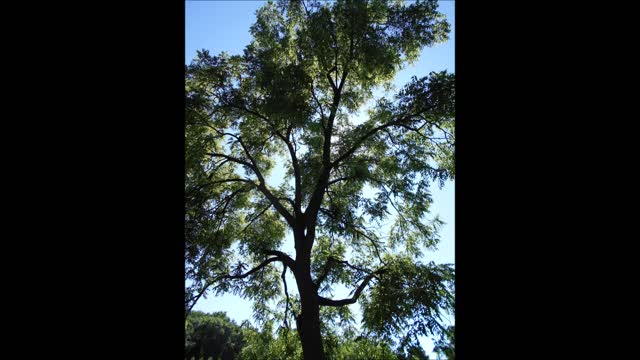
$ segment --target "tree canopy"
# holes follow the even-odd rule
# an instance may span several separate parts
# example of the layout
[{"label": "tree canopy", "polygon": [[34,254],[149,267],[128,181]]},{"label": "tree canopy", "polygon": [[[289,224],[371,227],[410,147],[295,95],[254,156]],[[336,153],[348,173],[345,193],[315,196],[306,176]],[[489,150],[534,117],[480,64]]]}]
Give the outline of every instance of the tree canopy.
[{"label": "tree canopy", "polygon": [[[185,69],[185,249],[187,286],[185,304],[187,313],[208,290],[216,294],[230,292],[255,301],[256,318],[261,321],[279,320],[286,329],[295,325],[304,351],[322,358],[335,324],[348,324],[353,319],[347,305],[359,302],[363,311],[363,327],[368,335],[394,342],[403,348],[415,347],[419,335],[447,336],[441,315],[453,311],[454,266],[417,261],[425,251],[435,250],[439,241],[438,232],[441,220],[429,216],[431,183],[439,185],[455,177],[455,76],[443,70],[421,78],[415,77],[392,97],[372,98],[375,88],[390,89],[395,73],[416,59],[424,47],[448,40],[449,26],[433,1],[422,1],[342,0],[330,2],[282,0],[268,3],[258,11],[251,32],[253,40],[240,55],[200,53]],[[285,169],[285,180],[274,184],[269,178],[277,162]],[[353,290],[349,298],[334,299],[334,289],[341,284]],[[286,254],[282,247],[287,233],[293,234],[295,254]],[[293,273],[299,296],[290,296],[285,274]],[[355,115],[371,99],[375,100],[363,120],[355,121]]]},{"label": "tree canopy", "polygon": [[185,330],[185,358],[208,359],[211,357],[215,359],[229,360],[238,359],[241,351],[244,347],[246,343],[244,339],[243,328],[235,323],[224,312],[218,312],[211,314],[204,313],[199,311],[195,311],[190,313],[186,319]]}]

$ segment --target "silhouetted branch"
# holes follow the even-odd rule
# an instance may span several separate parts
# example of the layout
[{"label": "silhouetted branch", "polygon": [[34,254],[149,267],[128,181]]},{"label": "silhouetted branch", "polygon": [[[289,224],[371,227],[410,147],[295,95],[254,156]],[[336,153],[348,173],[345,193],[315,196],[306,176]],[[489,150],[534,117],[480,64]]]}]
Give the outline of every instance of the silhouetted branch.
[{"label": "silhouetted branch", "polygon": [[335,166],[358,150],[364,141],[365,141],[378,132],[392,126],[400,125],[414,117],[416,117],[423,113],[432,109],[436,106],[435,105],[428,108],[424,109],[417,113],[403,116],[396,120],[378,126],[370,130],[357,140],[354,143],[351,147],[341,155],[334,161],[332,162],[331,167]]},{"label": "silhouetted branch", "polygon": [[318,295],[319,305],[324,306],[332,306],[337,307],[352,304],[356,302],[364,289],[375,276],[384,272],[384,269],[380,269],[373,272],[366,276],[362,282],[355,291],[354,295],[350,298],[338,300],[329,299]]},{"label": "silhouetted branch", "polygon": [[267,255],[277,256],[276,257],[293,271],[296,267],[295,262],[295,260],[290,257],[290,256],[283,252],[275,250],[264,250],[263,252]]},{"label": "silhouetted branch", "polygon": [[286,296],[286,302],[285,306],[284,323],[286,328],[288,329],[289,327],[288,321],[287,316],[288,318],[289,304],[289,296],[288,292],[286,279],[285,274],[286,276],[287,265],[283,263],[283,271],[281,275],[284,287],[284,291]]},{"label": "silhouetted branch", "polygon": [[357,271],[368,273],[372,271],[351,264],[347,261],[338,259],[334,257],[329,257],[326,262],[323,268],[323,272],[316,280],[314,284],[314,288],[318,289],[322,283],[326,278],[332,268],[330,263],[335,263],[345,265]]},{"label": "silhouetted branch", "polygon": [[[257,266],[251,270],[243,274],[235,275],[231,275],[227,274],[220,276],[214,278],[206,283],[198,294],[185,302],[187,307],[185,316],[189,314],[189,313],[200,298],[207,291],[209,287],[222,280],[229,279],[233,280],[245,278],[255,273],[269,264],[276,261],[283,261],[279,257],[275,257],[267,259]],[[191,303],[189,306],[189,301]]]}]

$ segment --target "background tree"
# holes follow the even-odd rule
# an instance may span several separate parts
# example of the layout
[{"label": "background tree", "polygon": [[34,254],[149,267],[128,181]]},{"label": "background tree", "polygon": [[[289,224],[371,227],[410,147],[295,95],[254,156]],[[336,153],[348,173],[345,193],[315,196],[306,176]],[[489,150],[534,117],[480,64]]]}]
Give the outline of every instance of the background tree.
[{"label": "background tree", "polygon": [[[374,88],[389,87],[396,72],[417,58],[422,48],[446,40],[449,28],[435,1],[398,2],[365,0],[326,2],[280,1],[261,8],[251,29],[253,40],[242,55],[211,54],[203,50],[186,69],[186,152],[185,197],[186,277],[190,281],[185,300],[187,313],[210,288],[215,293],[231,292],[255,300],[258,320],[281,319],[286,329],[294,322],[306,357],[324,359],[323,334],[329,339],[331,321],[347,322],[352,318],[347,306],[359,300],[363,310],[363,325],[369,336],[397,342],[402,349],[417,345],[418,335],[445,335],[441,315],[453,310],[453,266],[415,261],[426,250],[436,249],[439,219],[426,219],[431,201],[428,186],[454,178],[454,144],[455,88],[453,75],[442,71],[420,79],[414,78],[392,98],[378,98],[364,122],[355,123],[352,116],[372,97]],[[267,182],[276,159],[284,158],[289,180],[276,185]],[[354,289],[348,298],[335,300],[333,291],[339,283]],[[287,230],[293,234],[295,254],[287,254],[281,249]],[[292,272],[299,296],[289,296],[285,273]],[[280,313],[267,305],[269,300],[279,301]]]},{"label": "background tree", "polygon": [[242,327],[234,323],[224,312],[218,312],[210,314],[196,311],[190,313],[186,320],[185,329],[185,359],[209,359],[209,357],[216,359],[227,360],[238,359],[241,351],[245,344]]}]

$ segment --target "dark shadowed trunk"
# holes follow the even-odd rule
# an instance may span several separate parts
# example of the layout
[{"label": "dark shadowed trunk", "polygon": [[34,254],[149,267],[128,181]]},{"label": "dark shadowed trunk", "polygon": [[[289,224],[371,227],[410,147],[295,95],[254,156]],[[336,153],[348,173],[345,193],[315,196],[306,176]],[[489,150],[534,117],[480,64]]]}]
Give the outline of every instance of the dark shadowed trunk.
[{"label": "dark shadowed trunk", "polygon": [[304,359],[324,359],[324,352],[323,348],[320,327],[319,308],[319,303],[315,289],[313,287],[309,267],[306,271],[302,270],[296,278],[301,300],[301,311],[296,320],[298,331],[300,335],[303,351]]},{"label": "dark shadowed trunk", "polygon": [[296,324],[301,341],[303,350],[304,359],[312,359],[325,360],[320,327],[320,312],[318,296],[311,277],[311,269],[310,265],[311,251],[315,233],[313,229],[308,235],[305,231],[306,228],[304,218],[297,223],[294,236],[296,247],[296,268],[294,273],[301,300],[301,312],[296,319]]}]

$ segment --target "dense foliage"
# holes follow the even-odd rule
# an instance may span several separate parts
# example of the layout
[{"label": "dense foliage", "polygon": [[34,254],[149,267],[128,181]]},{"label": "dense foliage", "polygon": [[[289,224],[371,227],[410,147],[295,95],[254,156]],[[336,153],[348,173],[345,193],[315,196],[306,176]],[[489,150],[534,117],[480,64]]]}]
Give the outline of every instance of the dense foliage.
[{"label": "dense foliage", "polygon": [[[261,329],[256,329],[247,322],[237,325],[225,314],[220,312],[209,314],[198,311],[189,313],[186,324],[186,335],[185,358],[189,360],[194,359],[208,359],[269,360],[303,360],[302,349],[296,331],[283,328],[276,329],[273,322],[269,321],[265,322]],[[348,338],[336,336],[329,336],[326,340],[327,358],[334,360],[423,360],[429,358],[421,348],[410,348],[407,355],[395,352],[387,343],[360,336],[355,338]]]},{"label": "dense foliage", "polygon": [[207,359],[211,357],[214,359],[229,360],[238,358],[241,350],[245,345],[242,328],[236,324],[223,312],[218,312],[211,314],[195,311],[190,313],[186,320],[185,329],[185,356],[188,360],[192,357]]},{"label": "dense foliage", "polygon": [[[185,175],[186,313],[208,291],[218,294],[230,292],[255,301],[256,318],[262,323],[281,321],[288,334],[295,329],[304,352],[321,359],[332,350],[336,329],[349,332],[352,316],[347,305],[360,302],[367,339],[383,340],[405,350],[416,347],[419,335],[448,337],[442,316],[453,312],[453,266],[418,261],[425,251],[436,250],[440,220],[428,216],[431,201],[429,187],[454,178],[455,77],[445,71],[413,79],[393,96],[373,98],[374,89],[389,89],[394,76],[404,65],[416,60],[422,48],[447,40],[449,26],[433,1],[340,0],[333,2],[277,1],[261,7],[251,31],[253,39],[241,55],[211,54],[204,49],[185,70],[186,171]],[[334,290],[341,285],[354,289],[348,299],[334,299]],[[274,182],[270,175],[277,163],[285,169],[285,181]],[[282,251],[286,233],[293,234],[295,255]],[[290,296],[285,273],[292,272],[298,295]],[[370,100],[374,101],[363,120],[356,121],[355,115]]]}]

